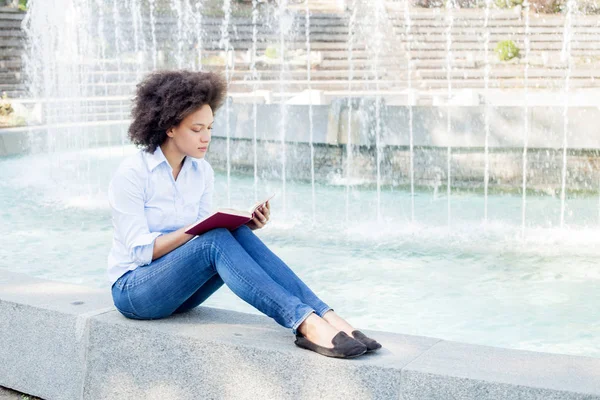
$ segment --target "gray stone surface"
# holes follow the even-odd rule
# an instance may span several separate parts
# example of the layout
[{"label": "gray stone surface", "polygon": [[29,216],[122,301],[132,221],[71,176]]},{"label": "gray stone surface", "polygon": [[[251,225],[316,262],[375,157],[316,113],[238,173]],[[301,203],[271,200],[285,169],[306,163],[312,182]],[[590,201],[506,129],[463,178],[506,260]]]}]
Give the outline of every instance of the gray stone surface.
[{"label": "gray stone surface", "polygon": [[364,330],[367,335],[377,338],[384,346],[378,352],[347,360],[329,358],[294,346],[292,333],[265,316],[200,306],[189,312],[158,320],[144,321],[127,319],[114,309],[108,291],[33,278],[0,269],[0,320],[9,322],[0,325],[0,385],[48,399],[158,399],[162,400],[195,398],[216,399],[286,399],[290,398],[417,399],[600,399],[600,359],[515,350],[444,341],[440,339]]},{"label": "gray stone surface", "polygon": [[439,398],[440,392],[444,394],[444,398],[477,399],[595,399],[600,398],[600,359],[505,349],[487,346],[474,346],[462,343],[447,341],[439,341],[421,356],[403,369],[402,376],[402,399]]},{"label": "gray stone surface", "polygon": [[23,274],[14,274],[0,269],[0,339],[0,385],[47,399],[73,399],[80,398],[85,365],[86,337],[86,322],[90,316],[105,311],[112,304],[107,292],[76,285],[33,278]]},{"label": "gray stone surface", "polygon": [[385,347],[379,354],[369,354],[353,360],[339,360],[327,358],[293,345],[293,334],[266,317],[204,307],[200,307],[189,313],[158,321],[130,321],[115,312],[96,317],[91,325],[85,399],[114,398],[120,394],[148,399],[208,398],[241,399],[320,398],[387,399],[397,397],[399,392],[400,369],[437,341],[437,339],[408,336],[380,332],[375,335]]}]

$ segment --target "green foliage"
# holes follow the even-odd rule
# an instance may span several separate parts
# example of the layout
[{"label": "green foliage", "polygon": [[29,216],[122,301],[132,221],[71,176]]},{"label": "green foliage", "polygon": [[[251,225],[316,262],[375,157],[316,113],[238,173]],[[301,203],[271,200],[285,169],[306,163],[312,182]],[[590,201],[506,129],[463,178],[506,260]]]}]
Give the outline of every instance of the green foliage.
[{"label": "green foliage", "polygon": [[513,59],[511,58],[519,57],[519,50],[516,45],[512,40],[499,41],[495,49],[495,51],[498,56],[499,60],[503,61],[507,61]]},{"label": "green foliage", "polygon": [[14,112],[11,102],[8,99],[8,95],[4,92],[2,95],[0,102],[0,116],[8,116]]},{"label": "green foliage", "polygon": [[27,11],[27,0],[19,0],[18,6],[19,10],[23,11]]},{"label": "green foliage", "polygon": [[265,56],[269,58],[275,59],[280,58],[280,55],[278,50],[277,47],[271,45],[267,47],[265,51]]},{"label": "green foliage", "polygon": [[523,4],[523,0],[494,0],[496,7],[501,8],[507,8],[509,9],[514,7],[518,5],[522,5]]}]

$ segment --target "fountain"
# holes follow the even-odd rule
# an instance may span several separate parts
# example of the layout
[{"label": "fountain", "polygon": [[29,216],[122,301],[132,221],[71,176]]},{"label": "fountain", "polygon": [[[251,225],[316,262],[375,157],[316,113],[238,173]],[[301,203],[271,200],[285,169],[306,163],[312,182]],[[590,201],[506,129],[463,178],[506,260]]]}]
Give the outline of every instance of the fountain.
[{"label": "fountain", "polygon": [[523,151],[522,185],[522,207],[521,230],[521,236],[525,239],[526,215],[527,181],[527,158],[529,129],[529,101],[528,97],[529,83],[529,68],[530,42],[529,38],[530,34],[530,5],[528,0],[524,1],[525,29],[525,39],[524,37],[525,51],[524,84],[525,89],[524,102],[524,128]]},{"label": "fountain", "polygon": [[565,74],[563,118],[564,122],[563,131],[563,149],[561,177],[561,186],[560,197],[561,201],[560,222],[560,227],[563,228],[565,223],[566,191],[567,167],[568,138],[569,132],[569,98],[570,94],[569,90],[569,86],[572,67],[571,46],[572,42],[571,37],[571,26],[575,5],[574,0],[568,0],[565,21],[563,37],[563,46],[561,54],[561,61],[566,64]]},{"label": "fountain", "polygon": [[[11,223],[0,230],[12,252],[0,252],[6,262],[34,275],[105,285],[102,269],[111,229],[105,189],[118,163],[136,150],[124,141],[129,103],[137,82],[149,71],[172,68],[221,71],[228,81],[229,97],[217,115],[208,159],[217,174],[214,206],[243,206],[272,190],[279,193],[273,202],[273,223],[259,235],[335,302],[352,297],[350,316],[367,327],[416,334],[423,333],[487,344],[588,354],[597,350],[589,336],[598,323],[584,305],[594,294],[600,218],[598,156],[599,142],[573,113],[581,105],[578,34],[574,0],[568,2],[563,35],[564,73],[560,105],[538,89],[541,45],[535,41],[540,20],[530,20],[528,2],[524,3],[524,20],[505,18],[524,33],[524,59],[500,65],[524,78],[524,87],[507,89],[509,102],[499,90],[491,53],[502,29],[493,1],[487,0],[482,10],[463,10],[451,1],[438,13],[399,2],[396,15],[388,2],[352,0],[339,14],[315,12],[308,2],[300,6],[286,2],[268,5],[256,0],[241,14],[239,3],[226,0],[216,8],[207,2],[183,0],[130,0],[120,7],[118,2],[54,0],[52,10],[67,10],[71,19],[47,9],[42,0],[31,0],[25,25],[28,42],[27,77],[33,104],[39,105],[44,118],[38,125],[27,127],[29,141],[10,157],[0,157],[0,195]],[[431,319],[412,317],[402,321],[365,308],[364,298],[374,298],[381,309],[408,316],[417,307],[433,310]],[[570,323],[591,327],[576,339],[566,337],[557,321],[543,312],[550,305]],[[61,228],[48,235],[32,229],[35,217],[60,221]],[[250,312],[223,291],[213,302]],[[530,325],[526,337],[517,337],[501,319],[510,320],[513,326]],[[40,243],[39,256],[23,251],[32,240]],[[463,37],[482,28],[483,44]],[[457,308],[477,322],[454,321]],[[482,73],[477,79],[461,79],[463,63],[469,63],[464,75]],[[342,275],[347,282],[333,292],[330,285]],[[465,24],[467,11],[484,18]],[[445,179],[447,199],[435,192]],[[594,106],[586,107],[590,122],[597,118]],[[482,53],[481,59],[468,60],[467,52]],[[273,58],[265,56],[265,48],[275,49]],[[0,151],[12,144],[3,139]],[[575,299],[564,293],[582,293]],[[380,274],[370,274],[375,264]]]},{"label": "fountain", "polygon": [[489,178],[489,146],[490,132],[489,87],[490,65],[489,55],[490,31],[488,26],[489,22],[491,4],[491,0],[485,0],[485,8],[483,30],[484,28],[484,61],[485,65],[484,80],[484,97],[485,101],[484,106],[484,120],[485,142],[485,150],[484,191],[484,223],[488,223],[488,200]]}]

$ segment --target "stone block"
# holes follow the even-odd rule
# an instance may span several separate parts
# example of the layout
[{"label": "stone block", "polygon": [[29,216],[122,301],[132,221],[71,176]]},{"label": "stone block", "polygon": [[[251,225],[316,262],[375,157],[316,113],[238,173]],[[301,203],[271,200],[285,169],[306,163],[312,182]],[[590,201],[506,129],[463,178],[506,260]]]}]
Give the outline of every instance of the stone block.
[{"label": "stone block", "polygon": [[0,385],[47,399],[80,399],[81,395],[85,365],[87,342],[87,323],[91,315],[113,311],[114,307],[108,290],[103,291],[76,285],[33,278],[26,275],[0,270],[0,322],[0,367]]},{"label": "stone block", "polygon": [[188,313],[153,321],[139,321],[129,320],[115,313],[95,317],[90,329],[90,342],[84,399],[135,398],[168,400],[190,398],[223,399],[252,399],[321,398],[384,399],[397,398],[399,394],[400,368],[417,357],[438,339],[381,333],[377,336],[386,347],[378,354],[369,354],[351,361],[328,358],[294,346],[293,336],[268,317],[200,306]]},{"label": "stone block", "polygon": [[420,357],[402,370],[402,400],[445,398],[486,400],[486,399],[556,399],[600,399],[600,358],[580,357],[499,348],[488,346],[473,346],[451,341],[440,341]]}]

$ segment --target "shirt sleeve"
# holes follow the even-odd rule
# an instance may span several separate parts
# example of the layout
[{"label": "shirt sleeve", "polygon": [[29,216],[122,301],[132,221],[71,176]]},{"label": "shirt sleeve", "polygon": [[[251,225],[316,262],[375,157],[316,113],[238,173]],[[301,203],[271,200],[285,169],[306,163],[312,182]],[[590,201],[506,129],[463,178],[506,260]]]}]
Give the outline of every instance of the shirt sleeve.
[{"label": "shirt sleeve", "polygon": [[157,232],[150,232],[148,226],[144,210],[144,179],[132,168],[123,170],[119,170],[110,183],[108,193],[109,201],[111,208],[113,225],[118,234],[117,236],[122,240],[127,250],[132,261],[139,265],[148,265],[152,260],[153,250],[155,239],[163,233]]},{"label": "shirt sleeve", "polygon": [[200,200],[198,215],[198,220],[203,218],[211,212],[212,208],[212,204],[214,188],[214,170],[207,161],[205,172],[205,184],[203,193]]}]

